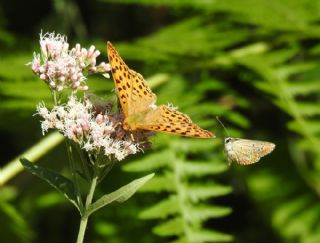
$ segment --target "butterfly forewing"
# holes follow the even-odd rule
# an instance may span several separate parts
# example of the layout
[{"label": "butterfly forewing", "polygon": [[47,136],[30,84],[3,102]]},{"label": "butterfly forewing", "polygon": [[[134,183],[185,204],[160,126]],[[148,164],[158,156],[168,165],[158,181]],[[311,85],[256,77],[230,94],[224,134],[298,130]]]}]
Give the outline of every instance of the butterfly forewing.
[{"label": "butterfly forewing", "polygon": [[260,158],[272,152],[275,146],[275,144],[269,142],[263,141],[244,139],[231,138],[227,138],[226,140],[225,138],[225,150],[227,154],[229,163],[232,161],[235,161],[240,164],[245,165],[246,165],[258,162]]},{"label": "butterfly forewing", "polygon": [[131,92],[131,85],[132,81],[130,76],[128,75],[129,71],[129,69],[117,52],[113,47],[111,43],[107,42],[107,50],[109,62],[111,66],[111,70],[114,81],[119,102],[120,102],[122,110],[125,116],[129,115],[128,114],[128,102],[130,98]]},{"label": "butterfly forewing", "polygon": [[124,124],[124,129],[132,131],[138,129],[162,132],[176,134],[189,137],[210,138],[215,136],[210,132],[205,130],[194,124],[188,116],[169,107],[164,105],[157,107],[156,104],[156,95],[152,92],[147,83],[141,75],[128,67],[110,42],[108,42],[107,47],[109,61],[112,69],[112,73],[116,88],[118,97],[125,117]]},{"label": "butterfly forewing", "polygon": [[148,86],[146,82],[141,75],[128,67],[119,54],[109,41],[107,47],[108,57],[110,64],[112,68],[112,73],[121,107],[125,115],[128,116],[133,113],[138,112],[145,107],[147,107],[156,101],[156,97]]}]

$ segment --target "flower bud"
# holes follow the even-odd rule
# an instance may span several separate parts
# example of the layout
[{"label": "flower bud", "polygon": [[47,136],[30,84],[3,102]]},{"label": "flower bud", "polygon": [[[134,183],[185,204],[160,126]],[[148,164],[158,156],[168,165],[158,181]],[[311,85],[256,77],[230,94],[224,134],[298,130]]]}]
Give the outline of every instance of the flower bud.
[{"label": "flower bud", "polygon": [[42,74],[39,76],[41,80],[47,80],[47,76],[44,74]]}]

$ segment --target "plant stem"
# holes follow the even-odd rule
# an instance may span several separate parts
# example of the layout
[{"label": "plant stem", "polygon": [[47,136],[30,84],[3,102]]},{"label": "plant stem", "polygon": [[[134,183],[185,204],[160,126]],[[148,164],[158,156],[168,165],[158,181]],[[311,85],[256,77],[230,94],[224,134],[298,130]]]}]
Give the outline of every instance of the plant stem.
[{"label": "plant stem", "polygon": [[81,211],[83,211],[84,206],[83,205],[80,191],[80,187],[79,182],[78,175],[76,174],[77,170],[75,164],[76,163],[74,160],[73,149],[71,141],[70,142],[67,138],[65,141],[67,149],[68,158],[70,169],[75,187],[76,191],[77,199],[77,204],[78,204]]},{"label": "plant stem", "polygon": [[85,232],[88,220],[88,217],[86,216],[82,217],[81,217],[79,230],[78,234],[77,243],[82,243],[84,239]]},{"label": "plant stem", "polygon": [[54,132],[49,134],[38,142],[38,143],[34,145],[26,151],[21,154],[11,161],[7,163],[6,162],[6,166],[2,168],[0,166],[0,187],[2,186],[24,169],[20,162],[20,158],[25,157],[29,160],[33,162],[35,162],[49,151],[51,150],[63,141],[64,137],[60,134],[58,132]]},{"label": "plant stem", "polygon": [[97,183],[98,178],[97,175],[94,175],[94,176],[92,179],[89,192],[86,199],[85,208],[84,212],[83,212],[81,217],[79,230],[78,234],[77,243],[83,243],[85,233],[87,224],[88,222],[88,217],[89,217],[86,213],[87,208],[90,206],[93,198],[94,193]]}]

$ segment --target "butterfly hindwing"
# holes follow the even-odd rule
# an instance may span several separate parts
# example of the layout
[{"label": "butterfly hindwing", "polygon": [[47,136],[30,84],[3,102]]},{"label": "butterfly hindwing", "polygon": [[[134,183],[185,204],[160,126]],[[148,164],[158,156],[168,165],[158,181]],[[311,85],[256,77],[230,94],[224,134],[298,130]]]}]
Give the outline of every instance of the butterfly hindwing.
[{"label": "butterfly hindwing", "polygon": [[245,165],[246,165],[258,162],[260,158],[272,152],[275,146],[275,144],[269,142],[256,140],[243,139],[231,138],[227,138],[225,144],[225,148],[228,158],[230,164],[231,161],[235,161],[240,164]]},{"label": "butterfly hindwing", "polygon": [[214,135],[210,132],[201,128],[192,122],[192,120],[186,115],[174,109],[164,105],[160,105],[162,106],[157,107],[154,112],[150,112],[151,115],[146,117],[144,124],[138,124],[139,128],[147,130],[157,131],[174,134],[178,134],[184,136],[191,137],[206,138],[210,138]]}]

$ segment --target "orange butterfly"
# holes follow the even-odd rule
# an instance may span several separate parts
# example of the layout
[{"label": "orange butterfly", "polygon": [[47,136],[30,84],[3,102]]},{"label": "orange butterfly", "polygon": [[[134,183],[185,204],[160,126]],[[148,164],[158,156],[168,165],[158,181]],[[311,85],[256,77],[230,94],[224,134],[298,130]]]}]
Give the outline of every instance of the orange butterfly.
[{"label": "orange butterfly", "polygon": [[139,129],[152,131],[156,131],[174,134],[177,134],[188,137],[209,138],[214,137],[214,134],[209,131],[205,130],[194,124],[188,116],[180,112],[175,109],[165,105],[156,106],[156,95],[151,90],[142,75],[129,68],[122,59],[110,42],[108,42],[107,45],[108,58],[112,69],[112,73],[119,101],[125,118],[122,125],[125,130],[134,131]]}]

